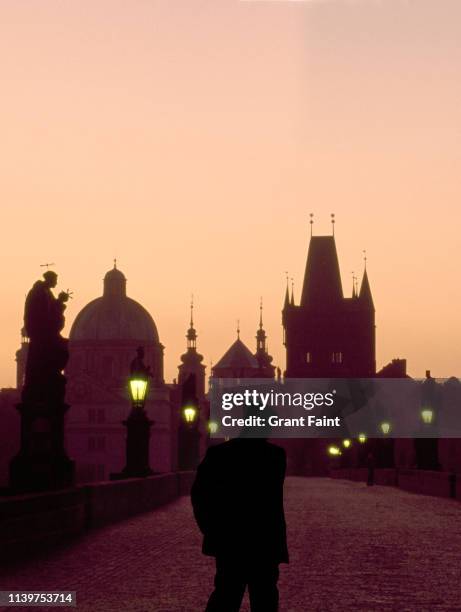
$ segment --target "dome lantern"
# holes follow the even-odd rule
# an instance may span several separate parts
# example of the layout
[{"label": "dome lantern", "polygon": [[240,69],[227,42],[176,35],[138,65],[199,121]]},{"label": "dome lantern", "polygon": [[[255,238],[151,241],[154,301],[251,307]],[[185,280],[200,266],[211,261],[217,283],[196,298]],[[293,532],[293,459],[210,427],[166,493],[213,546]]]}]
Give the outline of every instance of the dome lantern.
[{"label": "dome lantern", "polygon": [[103,297],[126,297],[126,278],[123,273],[119,270],[117,268],[116,260],[114,260],[114,265],[113,269],[107,272],[104,278],[104,286]]},{"label": "dome lantern", "polygon": [[128,341],[145,344],[160,344],[156,326],[151,316],[143,306],[127,296],[125,275],[119,270],[114,261],[114,268],[105,274],[104,278],[103,295],[86,305],[77,316],[70,331],[70,341],[77,341]]}]

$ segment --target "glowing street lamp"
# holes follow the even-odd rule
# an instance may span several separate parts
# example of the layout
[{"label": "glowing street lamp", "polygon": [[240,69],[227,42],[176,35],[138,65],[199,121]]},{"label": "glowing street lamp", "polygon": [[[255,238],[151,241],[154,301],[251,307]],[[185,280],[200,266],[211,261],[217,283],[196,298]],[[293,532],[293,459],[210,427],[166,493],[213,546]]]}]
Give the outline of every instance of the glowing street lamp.
[{"label": "glowing street lamp", "polygon": [[340,449],[336,446],[333,445],[328,447],[328,454],[331,456],[339,456],[342,454]]},{"label": "glowing street lamp", "polygon": [[386,421],[385,421],[381,423],[380,427],[383,434],[386,435],[390,433],[391,427],[390,423]]},{"label": "glowing street lamp", "polygon": [[193,406],[186,406],[183,410],[183,415],[186,422],[190,425],[191,425],[195,422],[197,415],[197,409]]},{"label": "glowing street lamp", "polygon": [[217,423],[214,421],[209,421],[208,424],[208,430],[210,434],[214,434],[217,433],[218,429],[218,423]]},{"label": "glowing street lamp", "polygon": [[351,445],[352,444],[350,439],[344,439],[342,443],[345,448],[349,448]]},{"label": "glowing street lamp", "polygon": [[365,434],[361,433],[358,437],[358,441],[362,444],[364,444],[367,440],[367,436]]},{"label": "glowing street lamp", "polygon": [[430,425],[433,421],[434,414],[432,409],[428,408],[424,408],[421,412],[421,417],[425,425]]},{"label": "glowing street lamp", "polygon": [[126,467],[119,473],[111,474],[111,479],[117,479],[149,476],[153,473],[149,465],[150,430],[153,423],[148,417],[144,408],[149,386],[150,369],[144,365],[144,348],[140,346],[137,350],[137,356],[132,362],[130,368],[130,376],[128,380],[128,387],[132,408],[128,417],[123,423],[127,429],[126,446]]},{"label": "glowing street lamp", "polygon": [[138,376],[129,379],[129,390],[132,403],[134,408],[143,408],[144,406],[147,393],[148,383],[148,378],[142,378]]}]

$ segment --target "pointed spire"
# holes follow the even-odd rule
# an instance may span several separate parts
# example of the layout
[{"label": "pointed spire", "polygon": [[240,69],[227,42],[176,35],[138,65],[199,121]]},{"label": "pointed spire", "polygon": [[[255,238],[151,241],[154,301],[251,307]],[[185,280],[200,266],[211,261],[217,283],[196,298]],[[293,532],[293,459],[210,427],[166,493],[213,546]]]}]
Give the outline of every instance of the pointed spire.
[{"label": "pointed spire", "polygon": [[273,359],[269,352],[266,333],[263,326],[263,320],[262,316],[263,306],[263,300],[261,296],[260,301],[260,307],[259,328],[256,334],[256,350],[255,357],[258,363],[260,370],[260,374],[265,378],[268,374],[272,379],[274,371],[274,366],[271,365]]},{"label": "pointed spire", "polygon": [[293,306],[294,306],[294,280],[295,279],[291,278],[291,296],[290,305]]},{"label": "pointed spire", "polygon": [[284,308],[286,308],[290,305],[289,288],[289,277],[288,272],[285,272],[286,276],[286,288],[284,304]]},{"label": "pointed spire", "polygon": [[300,304],[301,308],[311,307],[322,308],[327,304],[332,304],[343,298],[340,272],[334,236],[315,236],[311,237],[309,244],[303,284],[301,293]]},{"label": "pointed spire", "polygon": [[257,345],[257,354],[264,352],[266,352],[266,334],[263,325],[262,313],[263,309],[263,301],[261,296],[260,301],[260,311],[259,328],[256,335]]},{"label": "pointed spire", "polygon": [[335,214],[333,213],[331,213],[330,218],[331,216],[332,231],[332,235],[334,238],[335,234]]},{"label": "pointed spire", "polygon": [[370,307],[374,309],[374,305],[370,286],[366,267],[363,276],[359,295],[359,299],[366,303]]},{"label": "pointed spire", "polygon": [[239,341],[240,337],[240,322],[238,318],[237,320],[237,338]]},{"label": "pointed spire", "polygon": [[116,270],[117,268],[117,258],[114,258],[113,261],[114,266],[113,269]]},{"label": "pointed spire", "polygon": [[310,222],[309,220],[310,226],[310,235],[312,238],[313,233],[314,215],[313,213],[310,213]]},{"label": "pointed spire", "polygon": [[354,271],[352,271],[352,281],[353,285],[352,290],[352,298],[356,298],[358,297],[357,294],[356,279]]},{"label": "pointed spire", "polygon": [[196,351],[196,345],[197,335],[196,331],[194,327],[193,316],[193,311],[194,305],[193,296],[192,294],[190,305],[190,326],[188,330],[186,335],[187,341],[187,349]]}]

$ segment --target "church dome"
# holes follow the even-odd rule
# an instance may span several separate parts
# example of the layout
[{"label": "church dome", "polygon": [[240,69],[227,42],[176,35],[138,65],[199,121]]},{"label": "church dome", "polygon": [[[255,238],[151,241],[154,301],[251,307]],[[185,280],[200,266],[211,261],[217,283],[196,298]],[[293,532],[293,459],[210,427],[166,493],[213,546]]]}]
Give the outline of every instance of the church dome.
[{"label": "church dome", "polygon": [[159,338],[156,326],[151,316],[146,309],[137,302],[126,295],[126,279],[123,273],[114,264],[114,268],[105,274],[103,295],[87,304],[76,317],[70,332],[70,341],[92,341],[123,340],[138,341],[142,343],[159,343]]}]

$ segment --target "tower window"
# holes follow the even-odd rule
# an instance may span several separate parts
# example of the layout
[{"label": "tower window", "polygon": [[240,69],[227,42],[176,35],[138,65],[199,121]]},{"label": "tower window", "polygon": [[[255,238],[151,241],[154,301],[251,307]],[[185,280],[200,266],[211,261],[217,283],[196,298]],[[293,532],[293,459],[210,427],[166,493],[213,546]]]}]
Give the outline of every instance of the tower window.
[{"label": "tower window", "polygon": [[310,364],[311,362],[312,364],[312,354],[311,352],[307,352],[306,355],[306,363]]},{"label": "tower window", "polygon": [[336,351],[332,353],[331,360],[333,364],[342,364],[343,362],[343,353],[340,351]]}]

